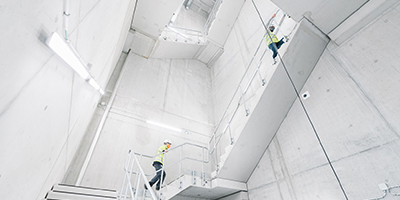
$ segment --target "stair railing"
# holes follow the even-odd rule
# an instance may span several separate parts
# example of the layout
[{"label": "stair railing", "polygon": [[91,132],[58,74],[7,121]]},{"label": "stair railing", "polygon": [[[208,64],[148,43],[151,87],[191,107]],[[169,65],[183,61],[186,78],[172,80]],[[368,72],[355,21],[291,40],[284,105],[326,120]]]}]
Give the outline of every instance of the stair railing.
[{"label": "stair railing", "polygon": [[[202,30],[194,30],[183,28],[176,27],[172,25],[174,23],[169,23],[164,29],[160,37],[158,38],[161,40],[190,43],[198,44],[202,44],[207,41],[209,31],[212,25],[216,18],[217,13],[223,1],[224,0],[216,0],[215,3],[210,12],[205,23],[204,27],[202,27]],[[170,21],[171,22],[175,21],[176,18],[179,12],[180,8],[178,8],[178,9],[173,15]]]},{"label": "stair railing", "polygon": [[[139,188],[141,180],[143,180],[149,190],[152,200],[156,200],[158,199],[149,184],[146,175],[143,170],[140,164],[140,160],[136,158],[136,155],[130,150],[129,149],[128,153],[124,168],[125,173],[124,176],[122,187],[120,191],[119,197],[124,200],[129,199],[135,200],[138,199]],[[134,173],[138,176],[135,176],[135,180],[132,185],[131,178]],[[134,171],[135,167],[136,164],[136,171]]]},{"label": "stair railing", "polygon": [[[246,101],[245,97],[256,76],[258,75],[261,84],[255,91],[260,87],[265,86],[266,82],[265,78],[262,77],[260,70],[261,64],[265,54],[269,50],[268,46],[263,47],[265,51],[260,51],[261,44],[265,44],[265,38],[267,34],[266,32],[259,43],[257,48],[244,73],[227,107],[224,111],[220,120],[219,121],[209,142],[210,151],[208,152],[211,154],[215,153],[214,155],[216,166],[216,171],[219,172],[219,167],[218,160],[219,156],[217,151],[219,147],[222,138],[228,130],[229,132],[228,144],[233,145],[235,141],[232,132],[231,128],[232,122],[235,117],[240,106],[243,105],[246,118],[250,113],[250,109],[246,105]],[[270,19],[267,25],[268,26],[273,23],[278,23],[277,25],[279,31],[279,26],[282,25],[284,19],[287,15],[283,13],[279,21],[274,21],[278,19],[274,18],[280,10],[277,10],[274,17]],[[249,69],[253,66],[252,73],[250,74],[251,70]],[[258,59],[258,60],[254,66],[254,61]],[[248,77],[248,81],[245,82],[246,77]],[[235,106],[234,102],[238,102]],[[292,31],[295,29],[294,27]]]},{"label": "stair railing", "polygon": [[168,40],[170,41],[190,43],[199,44],[200,44],[207,40],[203,37],[203,36],[201,31],[184,28],[177,27],[169,25],[167,25],[160,37],[164,40]]},{"label": "stair railing", "polygon": [[[179,189],[183,188],[182,187],[182,178],[183,174],[182,169],[182,165],[183,161],[187,160],[191,160],[202,164],[201,178],[201,182],[203,187],[207,181],[204,170],[204,164],[209,162],[209,157],[208,148],[199,145],[186,142],[170,149],[167,151],[169,152],[180,149],[180,156],[179,160],[173,163],[168,163],[166,158],[167,158],[168,153],[164,154],[164,164],[161,169],[151,173],[146,174],[143,170],[140,163],[141,163],[142,158],[146,158],[153,159],[162,153],[152,156],[142,154],[133,152],[129,149],[124,168],[124,177],[122,186],[119,194],[120,198],[124,200],[129,199],[136,200],[140,191],[141,181],[144,181],[153,200],[157,200],[161,199],[162,194],[161,192],[163,187],[162,184],[158,192],[158,198],[150,186],[147,177],[149,176],[153,176],[158,172],[172,167],[177,166],[179,171],[178,176],[179,177],[173,180],[179,180]],[[189,146],[199,148],[202,150],[202,160],[190,157],[183,157],[183,146]],[[164,173],[161,173],[162,177],[161,178],[162,181]],[[139,155],[139,159],[135,157]],[[144,198],[145,193],[144,191],[143,196]],[[134,181],[131,180],[134,178]]]},{"label": "stair railing", "polygon": [[[209,142],[210,149],[209,153],[212,154],[215,152],[215,161],[217,165],[216,171],[219,171],[218,160],[217,148],[221,141],[222,136],[229,130],[229,143],[233,146],[234,140],[232,135],[231,126],[232,121],[236,115],[239,108],[243,105],[245,112],[246,116],[249,116],[251,110],[247,108],[245,103],[246,103],[245,95],[246,95],[256,76],[258,75],[262,87],[267,83],[260,73],[260,69],[263,57],[268,49],[266,46],[265,49],[262,53],[260,58],[259,58],[254,70],[252,74],[250,75],[249,70],[252,66],[253,62],[256,58],[259,52],[261,46],[264,42],[265,35],[260,41],[256,51],[253,56],[244,73],[227,107],[224,111],[222,116],[218,123],[214,132]],[[238,99],[237,104],[233,107],[234,100]],[[251,78],[245,83],[245,78],[249,76]]]},{"label": "stair railing", "polygon": [[214,5],[211,11],[210,12],[204,27],[202,33],[203,36],[206,37],[208,36],[208,34],[213,22],[214,22],[218,11],[223,1],[224,0],[216,0]]}]

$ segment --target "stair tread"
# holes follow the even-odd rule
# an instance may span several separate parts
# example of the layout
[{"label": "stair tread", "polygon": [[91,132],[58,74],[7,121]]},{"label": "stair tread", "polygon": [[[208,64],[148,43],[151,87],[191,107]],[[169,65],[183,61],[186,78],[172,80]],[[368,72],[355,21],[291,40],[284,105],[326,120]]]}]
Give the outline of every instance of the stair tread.
[{"label": "stair tread", "polygon": [[97,195],[102,196],[106,196],[117,197],[117,191],[115,190],[105,189],[86,187],[69,185],[59,184],[57,185],[55,185],[52,190],[55,191],[72,193],[87,194]]},{"label": "stair tread", "polygon": [[46,199],[59,199],[80,200],[110,200],[117,199],[117,197],[115,196],[108,196],[92,194],[75,193],[71,192],[61,191],[53,190],[49,192],[48,193]]}]

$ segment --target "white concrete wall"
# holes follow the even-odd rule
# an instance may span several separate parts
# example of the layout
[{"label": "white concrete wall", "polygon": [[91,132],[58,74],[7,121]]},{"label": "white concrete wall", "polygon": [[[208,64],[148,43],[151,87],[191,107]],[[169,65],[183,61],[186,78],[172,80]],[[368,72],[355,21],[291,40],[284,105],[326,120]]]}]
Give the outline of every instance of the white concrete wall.
[{"label": "white concrete wall", "polygon": [[[210,95],[211,91],[210,70],[206,65],[193,60],[155,59],[147,59],[131,53],[127,59],[121,81],[115,101],[108,117],[83,181],[81,185],[120,189],[123,179],[123,168],[128,150],[131,149],[135,152],[154,156],[165,139],[171,139],[173,143],[172,148],[187,142],[207,146],[210,134],[213,129],[212,107],[209,106],[211,102]],[[185,146],[183,150],[183,156],[199,159],[203,159],[201,149]],[[150,120],[185,130],[180,133],[148,124],[145,120]],[[180,149],[169,152],[166,156],[165,166],[178,160],[180,156]],[[187,161],[183,163],[182,173],[189,169],[201,171],[202,167],[200,163]],[[167,169],[167,183],[177,178],[179,169],[177,165]],[[153,173],[155,169],[151,166],[153,159],[143,159],[142,166],[147,174]],[[209,165],[205,165],[205,170],[210,173]]]},{"label": "white concrete wall", "polygon": [[[399,39],[395,36],[400,32],[399,25],[400,20],[399,4],[381,16],[369,26],[339,46],[332,43],[322,56],[302,91],[309,91],[310,97],[303,102],[306,108],[344,189],[348,199],[367,199],[379,197],[382,193],[377,184],[384,183],[392,186],[400,184],[400,174],[398,168],[400,164],[399,144],[400,126],[399,120],[400,96],[398,92],[400,88],[400,76],[398,68],[400,48],[396,44]],[[264,155],[248,182],[249,193],[250,199],[345,199],[337,181],[322,151],[318,141],[298,101],[296,101],[273,141]],[[384,33],[385,37],[377,37]]]},{"label": "white concrete wall", "polygon": [[[53,31],[63,35],[63,1],[3,1],[0,6],[0,25],[3,29],[0,33],[0,61],[0,89],[1,93],[0,102],[0,159],[2,163],[0,167],[0,199],[42,199],[52,185],[61,181],[91,118],[100,95],[47,47],[43,42]],[[84,61],[92,64],[91,73],[101,86],[105,86],[120,54],[129,26],[133,5],[130,1],[70,1],[69,39]]]}]

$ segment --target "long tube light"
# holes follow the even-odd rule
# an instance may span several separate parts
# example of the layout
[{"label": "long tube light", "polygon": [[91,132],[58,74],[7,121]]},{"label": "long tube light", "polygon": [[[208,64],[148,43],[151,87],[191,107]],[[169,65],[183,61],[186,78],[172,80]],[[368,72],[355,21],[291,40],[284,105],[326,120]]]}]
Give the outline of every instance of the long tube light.
[{"label": "long tube light", "polygon": [[85,64],[75,52],[71,45],[70,45],[55,32],[48,38],[47,43],[47,45],[63,60],[75,71],[84,79],[97,90],[98,90],[103,96],[104,92],[102,89],[98,84],[93,78],[88,71]]},{"label": "long tube light", "polygon": [[177,128],[163,124],[149,120],[146,120],[146,123],[157,126],[167,129],[172,130],[178,132],[182,132],[182,129],[178,128]]}]

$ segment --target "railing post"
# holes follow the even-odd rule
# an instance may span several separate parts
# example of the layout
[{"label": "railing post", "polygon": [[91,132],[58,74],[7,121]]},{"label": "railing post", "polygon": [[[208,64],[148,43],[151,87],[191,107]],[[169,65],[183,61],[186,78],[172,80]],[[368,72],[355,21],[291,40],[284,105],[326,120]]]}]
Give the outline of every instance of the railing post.
[{"label": "railing post", "polygon": [[229,122],[228,126],[230,127],[228,127],[229,129],[230,142],[232,146],[234,142],[231,131],[231,126],[229,125],[231,125]]},{"label": "railing post", "polygon": [[202,178],[201,176],[202,186],[206,185],[205,184],[205,180],[204,169],[204,148],[202,148],[202,175],[201,173]]},{"label": "railing post", "polygon": [[129,167],[128,165],[127,174],[127,187],[125,193],[125,198],[123,199],[126,199],[126,197],[129,190],[132,194],[131,181],[132,172],[134,165],[135,161],[134,156],[134,154],[133,151],[131,155],[132,159],[130,159],[132,164],[131,163]]},{"label": "railing post", "polygon": [[[138,179],[140,179],[139,169],[137,169],[135,173],[136,173],[136,174],[133,187],[132,189],[138,186],[137,183],[138,185],[137,181],[138,183]],[[132,172],[133,170],[135,168],[132,168]],[[139,163],[137,160],[138,164],[139,166]],[[131,174],[130,178],[132,176]],[[137,192],[137,191],[138,190],[134,191]]]},{"label": "railing post", "polygon": [[192,181],[193,185],[196,185],[196,176],[195,178],[196,174],[196,171],[194,170],[192,170],[192,179],[193,183]]},{"label": "railing post", "polygon": [[241,96],[239,100],[239,104],[242,99],[243,102],[243,104],[246,114],[247,117],[249,114],[249,110],[247,109],[244,97],[244,95],[246,92],[247,91],[243,92],[243,91],[240,85],[239,88],[240,86]]},{"label": "railing post", "polygon": [[260,69],[262,62],[260,59],[260,62],[258,64],[257,71],[260,79],[262,83],[262,86],[265,86],[266,82],[264,78],[262,78],[260,71]]},{"label": "railing post", "polygon": [[[129,149],[126,160],[124,167],[124,177],[122,186],[120,192],[120,198],[122,198],[122,194],[124,190],[126,190],[127,187],[125,187],[126,179],[128,171],[127,170],[127,166],[129,166],[131,156],[130,158],[131,149],[130,151]],[[125,197],[124,198],[125,200]]]},{"label": "railing post", "polygon": [[160,186],[158,192],[158,196],[160,197],[161,192],[163,184],[164,173],[165,169],[166,158],[167,156],[166,157],[166,152],[164,152],[163,164],[161,170],[161,179],[159,181]]},{"label": "railing post", "polygon": [[218,172],[219,171],[219,167],[218,158],[217,159],[218,155],[218,152],[216,147],[215,149],[215,153],[216,167],[216,171]]},{"label": "railing post", "polygon": [[136,178],[137,184],[136,182],[135,195],[134,199],[137,199],[139,189],[140,185],[140,179],[141,181],[140,177],[139,176],[141,175],[139,171],[136,176],[139,177],[139,178]]},{"label": "railing post", "polygon": [[180,155],[179,170],[179,175],[178,173],[179,177],[179,189],[182,189],[182,179],[181,181],[182,173],[182,158],[183,146],[181,146],[180,149]]}]

